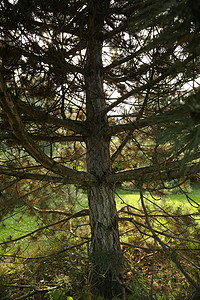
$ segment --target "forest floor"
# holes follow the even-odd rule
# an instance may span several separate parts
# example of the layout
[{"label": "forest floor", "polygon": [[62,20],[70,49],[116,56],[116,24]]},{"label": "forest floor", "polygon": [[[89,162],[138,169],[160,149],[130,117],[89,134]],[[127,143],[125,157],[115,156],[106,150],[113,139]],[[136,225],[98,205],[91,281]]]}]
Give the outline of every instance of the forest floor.
[{"label": "forest floor", "polygon": [[[92,294],[90,285],[88,281],[90,265],[88,258],[90,244],[89,239],[89,221],[87,215],[77,219],[65,221],[62,215],[46,215],[32,210],[25,205],[21,205],[5,216],[0,222],[0,299],[61,300],[74,300],[81,299],[85,300],[96,299]],[[200,203],[200,186],[193,186],[187,195],[177,193],[162,195],[146,195],[145,199],[151,224],[159,233],[163,242],[171,250],[170,255],[166,253],[159,243],[152,238],[150,230],[146,226],[144,213],[141,206],[139,193],[129,188],[117,190],[116,201],[119,212],[119,225],[122,248],[126,262],[124,277],[127,285],[132,290],[132,294],[126,299],[141,299],[176,300],[189,299],[195,289],[182,273],[177,265],[171,259],[172,252],[177,255],[181,265],[193,280],[200,283],[200,224],[199,220],[200,212],[198,204]],[[76,210],[87,209],[86,197],[83,191],[77,204]],[[134,218],[135,223],[124,221],[123,217]]]}]

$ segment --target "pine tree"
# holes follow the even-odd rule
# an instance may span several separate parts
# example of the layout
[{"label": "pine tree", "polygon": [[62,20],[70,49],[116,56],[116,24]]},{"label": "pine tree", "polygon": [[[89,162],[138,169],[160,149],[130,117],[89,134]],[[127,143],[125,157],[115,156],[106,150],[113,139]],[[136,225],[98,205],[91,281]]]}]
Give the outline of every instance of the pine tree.
[{"label": "pine tree", "polygon": [[[123,276],[124,260],[120,246],[117,211],[115,201],[115,183],[131,180],[140,186],[144,183],[148,186],[152,182],[161,182],[199,172],[200,167],[197,161],[199,137],[199,118],[200,114],[198,82],[199,72],[199,22],[197,14],[199,7],[195,1],[162,0],[124,1],[95,0],[45,1],[9,1],[3,0],[0,5],[1,12],[0,21],[0,55],[1,59],[0,74],[0,106],[1,146],[16,149],[28,157],[28,164],[18,158],[18,164],[9,166],[6,161],[0,169],[0,173],[20,179],[29,178],[37,180],[60,182],[64,184],[79,184],[87,187],[91,230],[91,260],[93,265],[91,280],[97,291],[106,299],[123,294]],[[137,154],[132,169],[116,171],[115,161],[122,153],[124,148],[131,139],[135,145]],[[60,151],[55,156],[54,149],[60,143],[65,143],[69,149],[63,160],[59,159]],[[81,163],[72,163],[80,160],[70,149],[72,143],[77,144],[81,153]],[[148,145],[142,141],[151,139],[151,151],[148,157]],[[115,149],[110,149],[116,138],[118,143]],[[169,148],[166,152],[158,150],[164,145]],[[50,151],[44,151],[42,144],[49,146]],[[144,154],[147,159],[142,160]],[[37,164],[38,171],[34,171]]]}]

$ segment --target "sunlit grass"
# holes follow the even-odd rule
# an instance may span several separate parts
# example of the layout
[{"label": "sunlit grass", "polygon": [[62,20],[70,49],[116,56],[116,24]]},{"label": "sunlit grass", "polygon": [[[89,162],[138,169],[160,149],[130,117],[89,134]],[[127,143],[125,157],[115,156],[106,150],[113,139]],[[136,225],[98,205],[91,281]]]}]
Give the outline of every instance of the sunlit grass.
[{"label": "sunlit grass", "polygon": [[21,207],[23,208],[17,208],[14,212],[7,215],[6,215],[0,223],[0,242],[4,242],[5,241],[9,238],[10,239],[15,239],[19,237],[20,236],[25,235],[30,232],[36,229],[37,228],[39,223],[36,216],[31,215],[26,213],[25,208]]},{"label": "sunlit grass", "polygon": [[[4,217],[0,224],[0,242],[3,242],[12,239],[12,240],[24,235],[42,226],[41,220],[35,215],[31,215],[28,213],[26,213],[26,208],[22,206],[23,207],[18,208],[13,212]],[[171,207],[173,211],[175,211],[180,208],[182,211],[187,212],[193,213],[198,211],[198,206],[196,203],[200,204],[200,186],[194,186],[191,191],[188,195],[192,201],[188,201],[186,195],[179,193],[172,193],[165,196],[161,198],[157,196],[153,197],[148,194],[146,196],[150,201],[146,200],[146,204],[150,206],[152,205],[151,201],[158,205],[169,209]],[[116,199],[117,211],[124,206],[127,205],[138,208],[141,208],[140,196],[139,191],[118,189],[116,192]],[[78,202],[75,207],[75,211],[82,210],[80,209],[88,208],[87,197],[86,193],[82,192]]]},{"label": "sunlit grass", "polygon": [[[197,211],[198,207],[199,204],[200,206],[200,186],[193,186],[188,194],[189,198],[187,198],[185,194],[179,192],[166,194],[165,196],[155,196],[151,195],[148,193],[144,196],[146,196],[146,204],[151,205],[151,201],[160,206],[165,207],[172,207],[174,211],[175,210],[179,207],[184,210],[190,210],[190,212],[192,212]],[[139,191],[119,190],[116,193],[116,199],[117,209],[119,209],[125,205],[130,205],[134,207],[141,207],[140,196]]]},{"label": "sunlit grass", "polygon": [[130,205],[136,207],[138,207],[140,204],[140,197],[139,192],[123,190],[117,190],[116,193],[116,197],[115,197],[117,208],[118,210],[125,205]]},{"label": "sunlit grass", "polygon": [[[154,196],[147,193],[145,195],[149,200],[154,202],[159,205],[166,207],[172,206],[174,210],[179,207],[185,210],[189,209],[194,212],[199,206],[194,203],[196,202],[200,205],[200,185],[195,185],[191,187],[191,191],[187,194],[193,200],[189,201],[183,193],[179,192],[170,192],[164,196],[160,197],[161,196]],[[117,209],[118,210],[125,205],[130,205],[137,208],[141,206],[140,196],[139,191],[132,189],[116,189],[115,198]],[[88,207],[87,193],[83,191],[82,192],[75,206],[75,211],[77,211]],[[150,202],[146,201],[150,206]]]}]

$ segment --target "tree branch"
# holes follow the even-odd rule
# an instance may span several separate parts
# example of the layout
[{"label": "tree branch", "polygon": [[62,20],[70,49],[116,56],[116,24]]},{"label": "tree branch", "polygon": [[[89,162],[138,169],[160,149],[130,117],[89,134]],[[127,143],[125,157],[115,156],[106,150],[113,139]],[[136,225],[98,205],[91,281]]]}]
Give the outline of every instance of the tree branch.
[{"label": "tree branch", "polygon": [[[39,135],[29,134],[30,138],[37,141],[48,141],[52,143],[59,142],[71,142],[80,141],[80,142],[84,141],[84,140],[83,136],[78,135],[60,136],[53,136]],[[0,140],[8,140],[13,142],[14,143],[19,144],[19,143],[18,139],[17,141],[14,135],[5,133],[0,133]]]},{"label": "tree branch", "polygon": [[[0,102],[7,116],[12,131],[16,137],[29,154],[38,162],[47,169],[50,170],[56,174],[58,174],[63,177],[65,177],[71,180],[75,183],[80,182],[87,184],[94,183],[96,181],[95,177],[91,174],[84,172],[73,170],[65,166],[58,163],[49,157],[44,153],[40,149],[33,141],[27,133],[22,122],[12,98],[9,93],[5,84],[4,83],[3,78],[0,74],[0,89],[2,94],[0,98]],[[42,114],[45,118],[45,114]]]},{"label": "tree branch", "polygon": [[[66,211],[51,209],[40,209],[37,207],[33,206],[32,208],[36,211],[40,213],[53,214],[57,214],[61,215],[70,216],[71,218],[72,214]],[[88,215],[89,217],[89,209],[85,209],[83,210],[82,210],[78,213],[81,213],[77,216],[81,216],[79,215],[83,214],[83,216],[87,216]]]},{"label": "tree branch", "polygon": [[[167,70],[167,71],[156,78],[143,85],[132,89],[132,90],[125,94],[117,100],[110,105],[105,108],[102,112],[102,117],[103,117],[110,111],[121,103],[123,103],[123,101],[137,93],[138,93],[147,89],[153,88],[154,84],[155,85],[166,78],[166,77],[171,75],[172,73],[174,78],[179,71],[180,73],[180,65],[178,69],[174,64],[172,67]],[[192,59],[194,59],[194,56],[189,56],[189,57],[185,59],[182,63],[181,67],[184,68],[186,67],[187,63],[191,62]]]},{"label": "tree branch", "polygon": [[25,171],[18,171],[4,168],[0,167],[0,174],[3,174],[8,176],[12,176],[20,179],[20,180],[24,179],[28,179],[35,180],[44,181],[54,183],[68,184],[72,184],[77,183],[75,180],[65,177],[57,176],[53,176],[45,174],[30,173]]},{"label": "tree branch", "polygon": [[41,122],[55,125],[59,127],[67,128],[68,129],[81,134],[86,134],[85,122],[84,121],[80,121],[68,119],[61,119],[54,116],[50,115],[44,111],[43,111],[32,105],[29,105],[25,103],[18,98],[15,97],[16,105],[19,109],[24,111],[30,116],[36,120]]},{"label": "tree branch", "polygon": [[188,115],[188,111],[184,110],[184,106],[177,109],[174,109],[170,111],[165,113],[166,114],[153,115],[149,117],[144,118],[140,118],[139,115],[135,116],[136,120],[132,122],[124,124],[112,125],[107,129],[105,133],[109,136],[112,136],[122,132],[133,131],[137,129],[139,130],[140,129],[145,127],[150,126],[156,125],[164,123],[172,122],[177,119],[177,115],[183,114]]},{"label": "tree branch", "polygon": [[49,292],[57,289],[61,287],[59,286],[55,286],[57,287],[48,287],[44,289],[45,288],[41,289],[36,289],[35,287],[33,291],[21,296],[16,298],[16,300],[23,300],[31,297],[35,295],[40,294],[40,295],[45,294]]},{"label": "tree branch", "polygon": [[200,163],[189,164],[181,167],[181,162],[176,162],[168,164],[164,166],[152,166],[135,169],[128,170],[117,172],[117,173],[106,176],[105,180],[109,183],[117,183],[117,182],[134,180],[138,181],[142,180],[148,182],[153,181],[151,180],[158,181],[162,181],[174,179],[192,175],[200,172]]},{"label": "tree branch", "polygon": [[120,154],[125,146],[128,142],[132,134],[132,132],[129,132],[126,136],[125,138],[117,149],[113,154],[111,158],[111,159],[112,165],[119,154],[120,156]]}]

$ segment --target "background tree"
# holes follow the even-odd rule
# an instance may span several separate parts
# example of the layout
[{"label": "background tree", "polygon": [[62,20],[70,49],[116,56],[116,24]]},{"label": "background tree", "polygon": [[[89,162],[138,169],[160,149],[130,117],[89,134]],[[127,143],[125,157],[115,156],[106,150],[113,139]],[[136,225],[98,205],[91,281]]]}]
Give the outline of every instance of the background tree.
[{"label": "background tree", "polygon": [[[190,175],[200,170],[198,158],[199,126],[199,93],[198,88],[199,66],[199,21],[196,13],[199,8],[195,1],[111,1],[107,0],[71,1],[6,1],[1,1],[1,15],[0,19],[1,35],[0,53],[1,57],[0,78],[1,148],[9,154],[5,157],[0,169],[1,174],[14,177],[18,180],[27,179],[58,183],[83,185],[87,187],[91,230],[91,258],[93,267],[91,279],[96,289],[109,299],[114,295],[123,295],[123,268],[124,262],[119,240],[118,219],[115,201],[115,183],[133,180],[138,187],[158,181],[161,186],[168,180]],[[134,144],[135,159],[130,170],[117,171],[116,160],[131,139]]]}]

